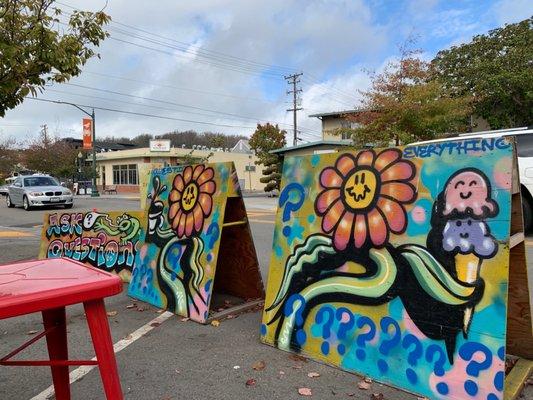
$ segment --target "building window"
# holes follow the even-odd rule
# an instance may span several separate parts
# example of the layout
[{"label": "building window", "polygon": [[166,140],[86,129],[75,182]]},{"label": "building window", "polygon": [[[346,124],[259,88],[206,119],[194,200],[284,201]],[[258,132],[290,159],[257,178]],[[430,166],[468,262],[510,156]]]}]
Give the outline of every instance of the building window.
[{"label": "building window", "polygon": [[[354,129],[360,126],[357,122],[350,121],[344,120],[345,121],[341,121],[341,127],[347,129]],[[341,138],[343,139],[341,140],[348,140],[352,139],[352,133],[350,132],[342,132]]]},{"label": "building window", "polygon": [[128,165],[113,165],[113,184],[120,185],[138,185],[138,173],[136,164],[132,164]]}]

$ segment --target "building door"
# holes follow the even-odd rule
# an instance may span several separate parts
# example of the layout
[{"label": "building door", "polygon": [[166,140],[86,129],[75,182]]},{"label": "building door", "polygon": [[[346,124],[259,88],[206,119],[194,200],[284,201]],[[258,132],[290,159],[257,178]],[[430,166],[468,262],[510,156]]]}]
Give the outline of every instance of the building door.
[{"label": "building door", "polygon": [[105,190],[106,183],[106,179],[105,166],[102,166],[101,169],[102,182],[102,186]]}]

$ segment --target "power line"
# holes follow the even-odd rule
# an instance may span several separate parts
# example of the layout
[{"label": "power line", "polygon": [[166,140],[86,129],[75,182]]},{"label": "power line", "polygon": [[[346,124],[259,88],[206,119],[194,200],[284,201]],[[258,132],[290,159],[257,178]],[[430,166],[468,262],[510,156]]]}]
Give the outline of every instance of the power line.
[{"label": "power line", "polygon": [[114,79],[128,81],[136,83],[140,83],[156,87],[168,88],[169,89],[187,91],[204,94],[208,95],[225,97],[245,100],[249,100],[261,102],[266,103],[272,103],[272,101],[257,98],[240,96],[223,93],[220,93],[189,88],[181,87],[170,85],[164,85],[142,80],[135,79],[106,74],[89,71],[83,71],[84,74],[88,74],[98,76],[106,77]]},{"label": "power line", "polygon": [[[179,57],[184,58],[193,62],[208,65],[232,71],[251,75],[262,76],[269,79],[281,79],[280,75],[275,73],[257,69],[249,68],[236,64],[223,64],[207,60],[190,57],[180,53],[166,51],[162,49],[148,46],[112,36],[111,35],[108,39],[128,44],[145,49],[172,56],[173,57]],[[149,39],[147,39],[134,35],[130,34],[124,34],[128,37],[131,37],[146,41],[150,43],[154,43],[177,51],[188,53],[182,49],[163,43]],[[58,23],[62,25],[69,26],[65,23],[60,21]],[[110,28],[107,30],[113,31],[116,29]],[[197,54],[188,52],[191,54]]]},{"label": "power line", "polygon": [[[195,54],[201,53],[211,57],[217,57],[221,60],[225,59],[232,60],[232,62],[238,62],[245,65],[260,67],[275,70],[279,70],[278,73],[286,73],[295,71],[295,68],[264,63],[238,57],[214,50],[203,49],[201,46],[190,43],[179,41],[173,38],[168,37],[137,27],[120,22],[115,20],[111,20],[111,24],[120,26],[144,33],[154,37],[176,43],[185,46],[189,52],[192,47]],[[72,9],[81,11],[75,7],[58,1],[57,3]],[[130,36],[130,32],[122,30],[122,32],[126,32]],[[116,27],[112,29],[119,31]],[[64,12],[65,14],[69,15],[69,13]]]},{"label": "power line", "polygon": [[158,115],[152,114],[129,111],[91,105],[73,103],[71,102],[66,102],[58,100],[46,99],[31,97],[26,97],[26,99],[50,103],[61,104],[67,104],[74,105],[79,107],[83,107],[92,108],[98,110],[113,112],[131,115],[143,116],[153,118],[176,121],[193,123],[194,124],[198,124],[214,126],[220,127],[250,129],[251,130],[257,128],[254,126],[231,125],[227,124],[215,123],[179,118]]},{"label": "power line", "polygon": [[261,76],[268,79],[279,79],[282,77],[279,75],[274,75],[267,72],[265,76],[265,71],[247,69],[236,66],[229,66],[189,57],[179,54],[148,46],[126,40],[120,39],[116,37],[110,36],[109,39],[128,44],[132,45],[157,52],[175,57],[183,57],[191,61],[224,69],[232,71],[246,74],[250,75]]},{"label": "power line", "polygon": [[[354,95],[350,93],[334,87],[331,87],[330,89],[337,92],[341,95],[345,96],[350,99],[357,100],[358,100]],[[319,79],[315,76],[311,74],[308,74],[308,75],[313,81],[318,82],[319,82]]]},{"label": "power line", "polygon": [[[273,77],[280,78],[281,72],[262,67],[244,64],[232,61],[229,61],[221,58],[205,55],[200,52],[193,51],[187,48],[183,48],[139,35],[129,32],[114,28],[107,28],[111,31],[125,36],[129,38],[133,38],[148,42],[149,43],[162,46],[198,57],[205,58],[205,60],[193,60],[197,62],[201,62],[220,67],[241,72],[259,73],[272,75]],[[111,36],[109,37],[116,40],[116,37]],[[137,44],[129,42],[131,44]],[[189,58],[189,57],[183,56]]]},{"label": "power line", "polygon": [[[99,110],[119,113],[142,116],[161,119],[177,121],[208,125],[214,126],[234,128],[238,128],[255,129],[255,127],[245,126],[232,125],[213,123],[202,121],[197,121],[193,120],[170,117],[151,114],[128,111],[95,106],[92,105],[76,104],[74,105],[81,107],[95,108],[93,109]],[[44,102],[59,104],[73,104],[75,103],[68,103],[63,101],[57,100],[36,98],[32,97],[25,97],[28,99]]]},{"label": "power line", "polygon": [[[74,96],[84,97],[93,99],[102,100],[109,103],[118,103],[136,106],[139,107],[146,107],[154,109],[162,110],[167,111],[184,113],[193,114],[202,116],[213,117],[213,115],[191,111],[186,111],[169,108],[145,104],[130,102],[116,99],[112,99],[99,96],[95,96],[86,94],[76,93],[65,91],[53,89],[46,89],[46,91],[56,93],[69,95]],[[309,136],[314,136],[318,137],[320,135],[308,133]],[[262,122],[267,120],[263,120]]]},{"label": "power line", "polygon": [[[113,20],[111,24],[120,26],[171,42],[180,44],[180,46],[174,45],[147,37],[136,33],[114,27],[106,28],[109,30],[128,37],[132,37],[146,42],[173,49],[183,53],[205,58],[205,60],[198,59],[152,47],[111,36],[109,39],[172,56],[181,56],[193,61],[225,69],[248,74],[258,75],[264,78],[279,78],[279,74],[285,71],[294,71],[294,68],[262,63],[237,57],[220,52],[203,49],[199,46],[169,38],[149,31]],[[329,99],[352,108],[354,104],[349,104],[338,95],[352,98],[352,95],[335,88],[331,88]],[[315,82],[322,86],[319,90],[327,91],[322,83],[315,77],[313,76],[314,82],[306,78],[305,81],[314,84]],[[78,9],[62,2],[57,3],[78,11]],[[72,15],[67,12],[63,12],[67,15]],[[333,95],[334,91],[338,94]],[[59,22],[64,25],[68,25],[67,24]]]},{"label": "power line", "polygon": [[[181,47],[149,38],[122,29],[111,27],[107,27],[110,31],[156,44],[196,56],[205,58],[210,61],[194,59],[192,61],[206,64],[243,73],[248,73],[268,78],[278,78],[280,74],[289,71],[295,71],[295,68],[262,63],[226,54],[218,51],[203,49],[200,46],[180,41],[140,28],[112,20],[110,24],[117,25],[155,37],[181,45]],[[328,89],[324,88],[320,88],[327,93],[336,93],[335,97],[330,95],[330,99],[353,108],[353,104],[349,104],[345,99],[351,99],[347,101],[358,101],[352,94],[333,87]],[[177,54],[111,36],[110,39],[173,56],[180,56]],[[312,79],[304,78],[307,83],[324,85],[315,75],[307,74]],[[63,2],[56,2],[74,10],[80,10]],[[63,13],[69,15],[68,11]],[[269,74],[275,76],[264,76]],[[264,71],[265,67],[269,70]]]},{"label": "power line", "polygon": [[[169,52],[162,49],[144,45],[127,40],[111,36],[108,39],[136,46],[142,48],[177,57],[181,57],[195,62],[212,66],[228,70],[247,74],[264,76],[271,79],[281,79],[281,72],[274,71],[251,65],[242,64],[206,55],[163,42],[152,39],[119,29],[107,27],[107,30],[126,36],[128,38],[138,39],[150,43],[169,48],[185,54],[181,54],[174,52]],[[58,23],[62,25],[68,26],[67,23],[59,21]],[[185,53],[195,57],[189,57]]]},{"label": "power line", "polygon": [[[232,117],[242,119],[258,121],[267,121],[260,118],[244,116],[237,114],[223,112],[221,111],[208,109],[200,107],[187,105],[158,99],[145,97],[104,89],[83,85],[71,83],[62,83],[66,85],[96,91],[127,97],[164,104],[203,111]],[[277,124],[290,126],[288,124],[277,123]],[[314,131],[310,129],[302,128],[311,131]]]}]

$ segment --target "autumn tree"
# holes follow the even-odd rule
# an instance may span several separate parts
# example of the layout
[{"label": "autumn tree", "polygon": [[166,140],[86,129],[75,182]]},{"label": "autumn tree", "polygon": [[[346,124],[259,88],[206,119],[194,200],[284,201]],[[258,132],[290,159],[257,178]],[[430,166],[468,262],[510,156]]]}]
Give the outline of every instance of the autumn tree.
[{"label": "autumn tree", "polygon": [[6,0],[0,2],[0,117],[4,116],[6,111],[19,105],[28,94],[36,95],[38,91],[42,91],[47,82],[66,82],[72,77],[80,74],[82,66],[91,58],[97,55],[94,49],[109,35],[102,28],[111,18],[103,12],[73,11],[66,23],[60,20],[64,13],[58,8],[53,6],[54,0]]},{"label": "autumn tree", "polygon": [[250,148],[254,151],[259,160],[254,163],[257,165],[261,164],[265,167],[262,172],[263,177],[259,179],[261,183],[265,183],[264,191],[269,192],[276,189],[280,190],[282,164],[284,159],[279,155],[270,153],[273,150],[280,149],[286,145],[286,131],[281,129],[276,125],[268,123],[263,125],[258,124],[256,129],[249,141]]},{"label": "autumn tree", "polygon": [[351,135],[356,146],[372,145],[383,146],[405,144],[415,141],[432,139],[449,132],[463,131],[467,129],[467,117],[471,114],[470,99],[464,96],[452,97],[439,80],[433,78],[431,64],[421,59],[419,50],[412,50],[408,47],[413,43],[409,41],[400,47],[400,58],[387,64],[382,73],[371,73],[371,86],[369,90],[361,92],[363,98],[361,111],[345,118],[355,123],[356,128],[340,128],[337,133]]},{"label": "autumn tree", "polygon": [[436,77],[453,96],[458,97],[466,95],[472,96],[475,114],[485,119],[493,129],[527,126],[533,122],[533,16],[520,22],[489,31],[486,35],[476,35],[471,42],[440,51],[432,62]]},{"label": "autumn tree", "polygon": [[0,183],[7,177],[11,175],[19,161],[19,155],[16,149],[16,143],[15,139],[11,138],[8,138],[0,140]]}]

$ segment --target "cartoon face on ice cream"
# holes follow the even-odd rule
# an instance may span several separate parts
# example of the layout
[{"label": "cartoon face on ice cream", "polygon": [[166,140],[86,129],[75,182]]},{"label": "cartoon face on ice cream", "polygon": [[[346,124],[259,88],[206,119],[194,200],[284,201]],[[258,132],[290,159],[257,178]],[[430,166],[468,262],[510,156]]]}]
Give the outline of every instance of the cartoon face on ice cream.
[{"label": "cartoon face on ice cream", "polygon": [[498,208],[497,204],[491,197],[491,189],[489,180],[484,173],[474,167],[466,170],[462,170],[449,178],[445,186],[444,197],[445,206],[443,212],[443,216],[467,215],[476,218],[485,218],[495,216],[498,212]]},{"label": "cartoon face on ice cream", "polygon": [[468,254],[472,253],[481,258],[492,258],[498,249],[497,240],[491,235],[490,230],[486,223],[483,221],[474,220],[470,218],[463,219],[449,220],[444,227],[443,236],[443,249],[448,252],[454,252],[462,254]]}]

